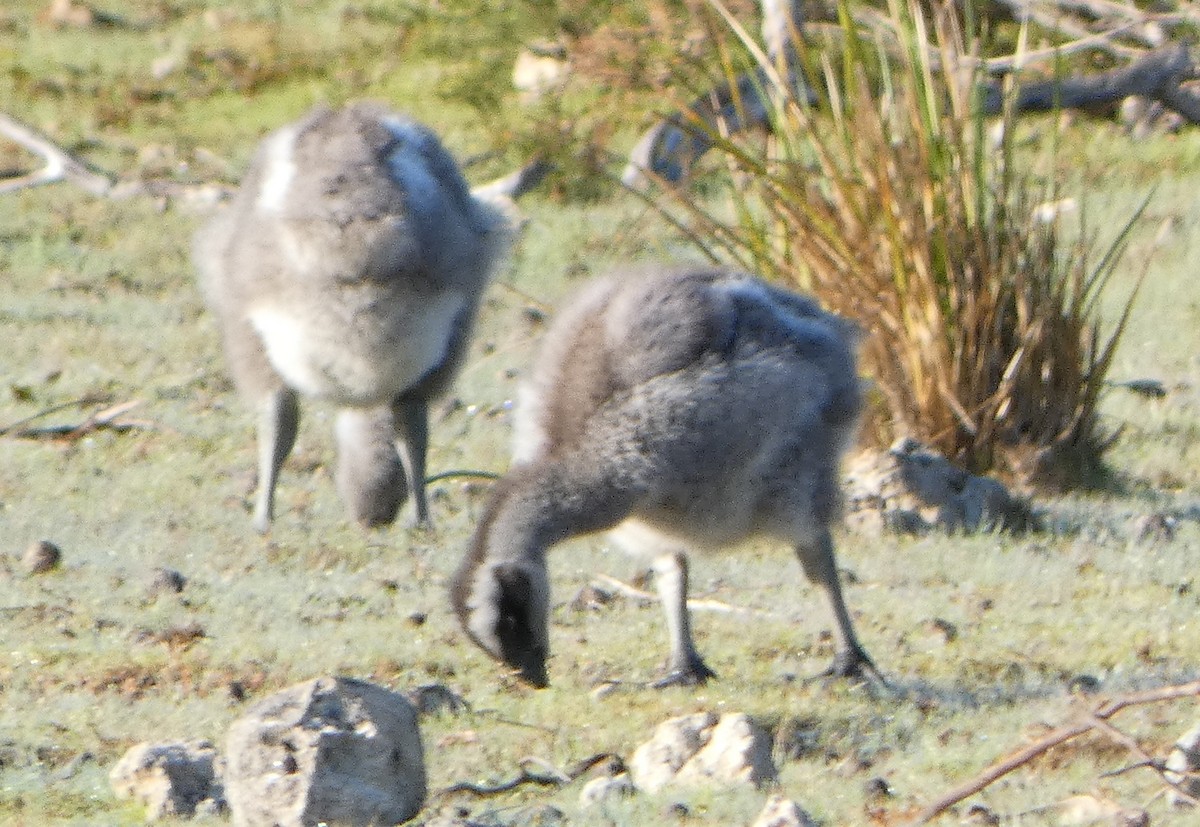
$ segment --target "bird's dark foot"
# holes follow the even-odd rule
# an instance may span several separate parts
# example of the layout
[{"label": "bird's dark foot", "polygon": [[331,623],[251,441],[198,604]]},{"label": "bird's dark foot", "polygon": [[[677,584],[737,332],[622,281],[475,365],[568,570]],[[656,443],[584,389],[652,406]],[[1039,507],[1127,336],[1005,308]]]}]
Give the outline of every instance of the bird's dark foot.
[{"label": "bird's dark foot", "polygon": [[651,686],[656,689],[661,689],[676,686],[684,686],[688,687],[704,685],[709,679],[714,679],[718,676],[698,657],[683,666],[672,668],[668,674],[652,683]]},{"label": "bird's dark foot", "polygon": [[426,534],[435,534],[435,526],[431,518],[427,514],[423,516],[412,515],[405,522],[406,528],[410,531],[420,532]]},{"label": "bird's dark foot", "polygon": [[888,682],[879,671],[870,658],[861,648],[856,647],[848,650],[838,652],[829,668],[814,677],[821,678],[829,678],[848,679],[874,682],[886,687]]}]

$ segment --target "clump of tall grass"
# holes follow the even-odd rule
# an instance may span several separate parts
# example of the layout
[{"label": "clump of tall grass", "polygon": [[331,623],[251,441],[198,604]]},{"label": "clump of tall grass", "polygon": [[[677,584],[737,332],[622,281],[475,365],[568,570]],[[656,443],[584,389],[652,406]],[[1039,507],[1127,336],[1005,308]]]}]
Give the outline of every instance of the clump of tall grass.
[{"label": "clump of tall grass", "polygon": [[1135,286],[1117,319],[1107,324],[1100,318],[1098,299],[1115,271],[1137,213],[1109,245],[1097,251],[1087,231],[1067,239],[1058,219],[1046,219],[1039,207],[1058,198],[1055,183],[1036,178],[1015,156],[1013,110],[1007,106],[997,131],[984,121],[978,48],[965,37],[960,21],[948,13],[929,18],[916,0],[888,0],[895,39],[886,43],[857,34],[846,0],[839,2],[844,38],[840,55],[807,61],[809,77],[824,78],[824,102],[812,107],[787,79],[788,67],[773,63],[716,0],[710,0],[736,36],[724,45],[728,54],[737,45],[750,54],[763,81],[759,94],[770,98],[770,140],[725,135],[704,126],[727,170],[732,198],[714,209],[674,188],[665,197],[665,207],[684,205],[690,234],[711,257],[729,260],[815,294],[829,308],[857,321],[864,330],[863,364],[874,383],[876,402],[865,436],[885,444],[901,434],[918,438],[974,472],[1007,472],[1027,482],[1068,487],[1097,481],[1104,452],[1116,436],[1101,423],[1097,401],[1132,304]]}]

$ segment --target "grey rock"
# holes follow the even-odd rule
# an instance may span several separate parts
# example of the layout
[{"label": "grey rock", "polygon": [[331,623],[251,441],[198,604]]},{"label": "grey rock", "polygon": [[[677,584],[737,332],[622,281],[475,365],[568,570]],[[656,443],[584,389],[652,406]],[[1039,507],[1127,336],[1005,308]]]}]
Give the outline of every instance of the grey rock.
[{"label": "grey rock", "polygon": [[[1131,96],[1123,99],[1119,112],[1120,121],[1127,131],[1137,140],[1144,140],[1156,134],[1179,132],[1185,122],[1181,115],[1166,108],[1161,102],[1138,96]],[[1133,380],[1137,382],[1154,380]]]},{"label": "grey rock", "polygon": [[412,818],[421,808],[426,794],[426,774],[416,711],[405,698],[382,687],[354,679],[326,677],[295,685],[259,702],[231,726],[227,738],[226,790],[235,825],[239,827],[304,827],[322,822],[331,825],[368,825],[395,824]]},{"label": "grey rock", "polygon": [[421,685],[405,693],[405,697],[412,703],[421,716],[436,715],[444,713],[456,714],[467,709],[468,705],[464,698],[443,684],[433,683]]},{"label": "grey rock", "polygon": [[632,796],[636,791],[634,784],[628,773],[621,773],[613,776],[604,776],[592,779],[586,783],[580,791],[579,800],[581,807],[588,807],[613,798]]},{"label": "grey rock", "polygon": [[209,741],[186,741],[156,744],[140,743],[129,749],[109,773],[111,785],[118,799],[134,799],[147,807],[147,820],[153,821],[168,816],[191,817],[199,813],[220,813],[225,807],[222,787],[219,779],[220,759],[214,746]]},{"label": "grey rock", "polygon": [[673,718],[661,723],[650,740],[640,746],[635,752],[630,762],[630,769],[636,784],[639,788],[652,792],[660,789],[672,781],[681,767],[707,743],[710,731],[719,718],[712,713],[705,712]]},{"label": "grey rock", "polygon": [[887,452],[862,452],[848,463],[846,477],[846,522],[852,528],[867,533],[896,533],[919,534],[933,530],[969,532],[996,529],[1020,532],[1037,529],[1037,520],[1028,503],[1012,493],[998,480],[970,474],[915,440],[905,438],[897,441]]}]

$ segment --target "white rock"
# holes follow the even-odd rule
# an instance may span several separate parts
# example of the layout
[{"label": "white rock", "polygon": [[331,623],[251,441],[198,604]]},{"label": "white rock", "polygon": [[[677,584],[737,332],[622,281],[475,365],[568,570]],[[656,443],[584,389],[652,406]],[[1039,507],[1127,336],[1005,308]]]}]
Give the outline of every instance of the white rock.
[{"label": "white rock", "polygon": [[795,802],[778,795],[772,795],[751,827],[816,827],[816,823],[809,814]]},{"label": "white rock", "polygon": [[657,791],[672,781],[680,768],[697,753],[707,741],[709,732],[719,719],[713,713],[705,712],[670,719],[660,724],[650,740],[638,747],[628,764],[637,788],[651,792]]},{"label": "white rock", "polygon": [[676,783],[693,785],[714,782],[720,784],[750,784],[760,787],[776,777],[776,770],[771,755],[771,739],[744,714],[724,714],[710,733],[708,743],[687,762],[676,774]]},{"label": "white rock", "polygon": [[[1165,764],[1166,778],[1181,787],[1186,793],[1194,798],[1200,798],[1200,778],[1196,777],[1196,773],[1200,772],[1200,723],[1178,738]],[[1172,805],[1179,807],[1194,806],[1185,798],[1172,789],[1168,794],[1168,799]]]},{"label": "white rock", "polygon": [[220,759],[213,745],[207,741],[188,741],[155,744],[141,743],[129,749],[109,773],[110,783],[118,799],[135,799],[147,807],[147,820],[153,821],[168,816],[191,817],[198,812],[218,812],[224,808],[224,797],[219,779]]},{"label": "white rock", "polygon": [[531,104],[548,94],[560,91],[565,86],[570,73],[570,64],[565,58],[557,54],[539,54],[529,49],[524,49],[518,55],[513,68],[512,81],[522,103]]},{"label": "white rock", "polygon": [[226,752],[226,795],[237,827],[302,827],[322,822],[341,825],[393,824],[411,819],[419,810],[426,795],[426,775],[416,713],[412,705],[400,695],[367,682],[342,678],[321,678],[293,686],[259,702],[229,728]]},{"label": "white rock", "polygon": [[715,784],[720,785],[750,784],[761,786],[776,778],[776,770],[771,755],[771,739],[744,714],[732,713],[717,718],[712,713],[700,713],[670,720],[659,725],[652,739],[636,750],[629,764],[637,788],[652,792],[670,784],[691,785]]}]

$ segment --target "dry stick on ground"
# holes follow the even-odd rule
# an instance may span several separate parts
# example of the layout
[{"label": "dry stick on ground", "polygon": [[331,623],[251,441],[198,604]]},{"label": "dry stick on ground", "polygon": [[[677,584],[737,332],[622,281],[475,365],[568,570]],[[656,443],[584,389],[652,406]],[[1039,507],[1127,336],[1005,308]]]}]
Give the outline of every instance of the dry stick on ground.
[{"label": "dry stick on ground", "polygon": [[1194,806],[1200,804],[1199,800],[1189,793],[1181,782],[1176,782],[1170,778],[1164,762],[1155,758],[1134,738],[1118,729],[1108,722],[1092,715],[1089,719],[1096,730],[1102,732],[1112,740],[1123,746],[1139,760],[1134,766],[1149,768],[1156,772],[1166,787],[1170,788],[1182,800]]},{"label": "dry stick on ground", "polygon": [[[81,423],[36,427],[19,427],[24,423],[38,417],[31,417],[0,430],[0,436],[22,439],[64,438],[69,439],[77,439],[91,432],[104,429],[122,432],[137,429],[153,429],[158,427],[157,423],[145,420],[126,420],[120,418],[129,411],[142,404],[141,400],[130,400],[112,406],[92,414]],[[57,406],[57,409],[70,406]],[[48,411],[38,415],[45,415]]]},{"label": "dry stick on ground", "polygon": [[[433,798],[437,799],[448,795],[466,792],[480,797],[496,795],[513,790],[522,785],[531,784],[560,787],[570,783],[598,764],[605,761],[615,761],[623,764],[619,756],[612,753],[599,753],[576,763],[563,772],[541,759],[529,756],[519,761],[520,774],[512,779],[494,784],[478,784],[467,782],[459,782],[435,793]],[[541,767],[545,772],[539,773],[533,772],[529,769],[532,764]]]},{"label": "dry stick on ground", "polygon": [[111,397],[106,394],[90,394],[78,399],[52,406],[16,421],[7,426],[0,427],[0,437],[16,432],[29,423],[66,409],[107,403],[111,401]]},{"label": "dry stick on ground", "polygon": [[[1174,44],[1148,53],[1128,65],[1113,70],[1085,75],[1020,84],[1014,105],[1017,111],[1026,112],[1089,108],[1115,104],[1127,97],[1140,96],[1156,100],[1193,123],[1200,123],[1200,96],[1182,86],[1182,82],[1196,78],[1197,71],[1188,47],[1183,44]],[[984,112],[990,115],[999,114],[1004,104],[1000,84],[985,84]]]},{"label": "dry stick on ground", "polygon": [[[736,606],[715,600],[707,599],[689,599],[686,604],[691,611],[709,611],[722,613],[762,617],[781,618],[777,614]],[[639,589],[616,578],[603,574],[595,574],[594,579],[604,586],[612,589],[626,597],[645,603],[655,603],[661,601],[658,595]]]},{"label": "dry stick on ground", "polygon": [[[974,779],[950,791],[931,804],[917,816],[914,825],[926,824],[959,802],[979,792],[1000,778],[1060,745],[1080,735],[1094,731],[1106,732],[1107,721],[1117,713],[1131,706],[1200,696],[1200,680],[1190,683],[1165,687],[1121,696],[1102,703],[1094,710],[1068,725],[1059,728],[1008,757],[994,764]],[[1179,792],[1187,793],[1164,777],[1164,781]],[[1128,747],[1128,741],[1118,739]]]},{"label": "dry stick on ground", "polygon": [[[1071,39],[1079,39],[1091,33],[1085,24],[1063,13],[1061,8],[1056,8],[1039,3],[1032,3],[1025,0],[996,0],[997,5],[1008,11],[1013,19],[1020,23],[1032,23],[1044,29],[1057,32]],[[1104,51],[1118,59],[1131,59],[1138,56],[1139,49],[1121,44],[1111,39],[1107,39],[1095,45],[1097,49]],[[1139,39],[1145,45],[1156,45],[1148,42],[1144,37]]]},{"label": "dry stick on ground", "polygon": [[[46,160],[45,167],[33,173],[0,179],[0,194],[61,181],[70,181],[95,196],[109,197],[145,194],[160,196],[182,195],[205,187],[159,181],[117,185],[113,176],[92,168],[29,126],[6,114],[0,112],[0,135]],[[473,189],[475,196],[501,201],[512,201],[534,189],[554,167],[542,158],[535,158],[517,170]]]},{"label": "dry stick on ground", "polygon": [[480,470],[466,469],[453,469],[435,474],[426,478],[426,484],[430,484],[451,479],[479,479],[495,481],[499,479],[501,475],[496,472]]},{"label": "dry stick on ground", "polygon": [[1025,51],[1021,53],[1003,57],[981,59],[980,64],[984,71],[992,75],[1006,74],[1027,66],[1045,61],[1060,59],[1082,52],[1096,49],[1098,45],[1136,26],[1136,23],[1128,23],[1103,32],[1087,35],[1063,44]]},{"label": "dry stick on ground", "polygon": [[115,184],[109,177],[89,169],[84,163],[26,125],[0,112],[0,134],[22,147],[44,158],[46,163],[42,169],[26,175],[0,180],[0,193],[66,180],[71,181],[94,195],[107,196]]},{"label": "dry stick on ground", "polygon": [[[1199,76],[1186,43],[1170,43],[1150,51],[1118,42],[1121,37],[1145,44],[1153,41],[1138,34],[1148,24],[1161,24],[1184,16],[1155,16],[1130,7],[1118,14],[1100,14],[1109,5],[1100,0],[1074,0],[1074,8],[1086,10],[1089,16],[1117,21],[1102,32],[1094,31],[1067,14],[1050,14],[1052,6],[1060,11],[1072,4],[1036,4],[1023,0],[999,0],[1017,19],[1029,19],[1073,42],[1064,46],[984,62],[988,71],[1008,71],[1017,65],[1028,66],[1037,59],[1052,60],[1082,48],[1104,51],[1127,63],[1109,71],[1020,83],[1014,106],[1016,113],[1105,107],[1134,95],[1153,99],[1193,124],[1200,124],[1200,96],[1182,84]],[[752,70],[698,98],[682,110],[666,115],[641,137],[633,149],[621,180],[634,189],[656,177],[675,184],[683,180],[697,160],[714,146],[714,136],[770,127],[773,110],[767,99],[774,87],[761,72]],[[987,115],[1000,114],[1004,101],[1000,83],[983,82],[983,107]],[[856,15],[856,23],[865,28],[883,32],[894,40],[895,22],[881,14]],[[930,56],[936,65],[941,56]],[[793,86],[798,77],[786,79]]]}]

